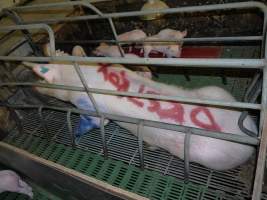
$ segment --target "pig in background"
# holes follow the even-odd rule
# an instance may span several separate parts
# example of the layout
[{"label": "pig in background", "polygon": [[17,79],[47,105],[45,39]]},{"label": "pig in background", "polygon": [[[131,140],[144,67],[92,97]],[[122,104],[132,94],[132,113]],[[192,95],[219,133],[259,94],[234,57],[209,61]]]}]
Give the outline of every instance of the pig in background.
[{"label": "pig in background", "polygon": [[[219,108],[152,100],[130,97],[119,97],[110,95],[98,94],[93,95],[101,112],[149,120],[157,121],[209,130],[235,134],[240,135],[245,135],[239,128],[237,123],[240,115],[239,111],[230,110]],[[94,64],[89,65],[82,65],[81,70],[85,77],[89,87],[103,89],[141,93],[178,96],[197,99],[206,99],[228,101],[232,102],[236,100],[229,93],[222,89],[214,86],[205,87],[193,90],[189,90],[160,83],[151,80],[140,76],[120,65]],[[195,162],[216,170],[227,170],[238,166],[246,162],[255,151],[254,147],[222,140],[195,135],[191,135],[189,151],[189,158],[191,162]],[[179,158],[184,159],[184,144],[185,134],[169,130],[160,129],[152,127],[144,127],[143,132],[143,138],[145,142],[152,146],[163,148]],[[24,63],[31,67],[36,74],[52,84],[57,84],[79,86],[83,86],[72,65],[40,64]],[[64,101],[69,101],[78,107],[81,101],[85,103],[88,108],[92,105],[87,95],[81,92],[43,88],[36,88],[41,93],[55,97]],[[136,135],[137,128],[135,124],[131,124],[119,122],[119,125]],[[255,124],[249,116],[244,122],[245,127],[252,131],[257,132]],[[41,69],[46,68],[45,72]]]},{"label": "pig in background", "polygon": [[[148,41],[159,40],[182,40],[187,35],[187,31],[179,31],[171,29],[165,29],[161,30],[158,34],[151,36],[147,37],[147,35],[142,31],[143,30],[138,29],[118,35],[118,39],[119,41],[130,40],[144,40]],[[152,51],[157,52],[163,53],[165,55],[169,58],[174,57],[180,57],[181,55],[182,46],[182,42],[178,42],[176,43],[167,44],[161,43],[163,44],[151,43],[144,43],[142,49],[140,53],[140,55],[144,53],[144,57],[149,57],[149,55]],[[92,53],[98,56],[115,57],[121,57],[121,54],[118,46],[116,45],[109,45],[105,43],[100,43],[100,44]],[[132,45],[130,45],[129,48],[128,52],[131,53],[132,51]],[[123,53],[125,53],[123,49],[122,48]]]},{"label": "pig in background", "polygon": [[31,198],[33,198],[33,194],[32,189],[27,183],[22,180],[20,176],[13,171],[9,170],[3,170],[1,171],[0,172],[0,193],[8,191],[11,192],[15,192],[24,194],[30,197]]},{"label": "pig in background", "polygon": [[[156,44],[150,43],[152,44],[146,43],[144,45],[144,57],[149,57],[150,52],[154,51],[163,53],[165,55],[169,58],[175,57],[179,57],[181,56],[182,46],[182,42],[178,42],[176,45],[175,43],[169,44]],[[186,30],[181,32],[182,31],[178,31],[171,29],[163,29],[157,34],[146,38],[147,41],[160,40],[182,40],[187,35],[187,31]]]}]

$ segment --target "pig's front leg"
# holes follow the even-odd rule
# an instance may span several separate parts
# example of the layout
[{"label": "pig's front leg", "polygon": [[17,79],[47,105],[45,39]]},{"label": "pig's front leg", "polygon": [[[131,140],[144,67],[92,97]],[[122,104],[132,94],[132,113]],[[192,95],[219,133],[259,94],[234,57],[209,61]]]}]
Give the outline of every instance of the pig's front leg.
[{"label": "pig's front leg", "polygon": [[27,195],[31,198],[33,198],[33,195],[32,188],[25,182],[14,172],[10,170],[2,170],[4,171],[0,171],[0,193],[3,192],[7,191],[21,193]]},{"label": "pig's front leg", "polygon": [[149,57],[149,55],[153,48],[151,45],[145,45],[144,48],[144,57],[147,58]]}]

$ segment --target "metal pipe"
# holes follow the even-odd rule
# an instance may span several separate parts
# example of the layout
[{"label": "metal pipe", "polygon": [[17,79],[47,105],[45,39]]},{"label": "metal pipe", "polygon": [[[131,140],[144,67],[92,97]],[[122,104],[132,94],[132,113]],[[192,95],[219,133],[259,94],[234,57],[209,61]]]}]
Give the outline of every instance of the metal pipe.
[{"label": "metal pipe", "polygon": [[137,130],[138,144],[139,155],[140,161],[140,166],[141,170],[144,170],[145,169],[144,160],[143,145],[143,120],[139,120],[141,121],[138,124]]},{"label": "metal pipe", "polygon": [[[113,18],[133,17],[159,13],[164,14],[184,13],[197,12],[204,12],[217,10],[236,9],[257,8],[261,10],[265,15],[267,12],[267,8],[265,4],[260,2],[252,1],[247,2],[242,2],[222,4],[205,5],[173,8],[158,10],[136,11],[113,13],[103,14],[103,16],[94,15],[90,15],[77,17],[72,17],[53,19],[46,20],[42,21],[40,20],[37,22],[43,22],[47,23],[51,22],[66,21],[87,20],[94,19]],[[77,1],[73,2],[53,3],[27,6],[15,7],[11,9],[18,11],[29,11],[41,9],[54,8],[60,7],[61,8],[67,6],[80,5],[88,7],[88,3],[81,1]],[[31,21],[31,23],[36,22],[37,21]]]},{"label": "metal pipe", "polygon": [[[208,105],[220,107],[236,108],[261,110],[261,104],[250,103],[236,102],[228,102],[212,100],[202,100],[200,99],[183,97],[175,96],[157,95],[153,94],[146,94],[130,92],[124,92],[111,90],[92,88],[88,88],[88,91],[92,93],[110,95],[122,96],[133,97],[144,98],[149,99],[153,99],[165,101],[175,101],[184,103],[197,104]],[[0,87],[7,86],[32,86],[49,88],[54,89],[60,89],[73,91],[86,92],[86,91],[83,87],[71,86],[53,84],[41,83],[24,83],[11,82],[9,83],[0,83]]]},{"label": "metal pipe", "polygon": [[43,106],[40,106],[38,110],[38,114],[40,118],[41,124],[44,130],[47,137],[47,140],[50,140],[50,134],[49,134],[47,125],[44,119],[42,114]]},{"label": "metal pipe", "polygon": [[0,27],[0,32],[3,32],[15,30],[20,30],[43,29],[47,31],[49,38],[50,47],[51,55],[55,55],[55,40],[54,33],[50,26],[49,26],[45,24],[32,24],[30,25],[21,25],[5,26]]},{"label": "metal pipe", "polygon": [[105,130],[104,123],[105,119],[104,115],[101,115],[101,119],[100,124],[101,134],[103,149],[103,153],[105,158],[107,159],[108,157],[108,150],[106,140],[105,134]]},{"label": "metal pipe", "polygon": [[137,43],[135,44],[141,43],[139,44],[146,43],[168,43],[187,42],[219,42],[226,41],[233,42],[237,42],[244,41],[242,42],[251,41],[262,41],[262,36],[233,36],[231,37],[211,37],[191,38],[185,38],[178,40],[117,40],[119,41],[113,40],[83,40],[67,41],[63,41],[57,40],[56,43],[60,43],[69,44],[69,43],[74,44],[86,44],[105,43],[118,43],[122,44]]},{"label": "metal pipe", "polygon": [[[115,39],[115,41],[118,41],[118,37],[116,29],[112,19],[110,18],[108,18],[108,21],[110,25],[113,35]],[[116,43],[119,49],[119,51],[121,55],[121,57],[125,57],[124,52],[120,44],[121,43]]]},{"label": "metal pipe", "polygon": [[71,116],[72,110],[70,109],[65,110],[67,111],[67,124],[68,130],[70,134],[71,139],[72,147],[75,147],[75,136],[73,132],[71,120]]},{"label": "metal pipe", "polygon": [[186,133],[188,134],[185,134],[184,143],[184,179],[185,183],[188,183],[189,182],[190,170],[190,141],[191,135],[190,128]]},{"label": "metal pipe", "polygon": [[[260,129],[261,137],[259,149],[258,154],[256,169],[254,182],[253,189],[252,200],[260,200],[261,198],[262,188],[264,177],[265,168],[266,162],[266,158],[267,138],[267,51],[264,47],[265,51],[264,54],[265,62],[265,66],[263,70],[263,77],[262,96],[262,100],[261,105],[262,103],[262,108],[260,116]],[[266,24],[265,25],[265,34],[265,47],[267,46]],[[267,17],[265,14],[265,24],[266,22],[267,24]]]},{"label": "metal pipe", "polygon": [[[238,143],[250,145],[254,145],[255,146],[259,144],[259,139],[246,136],[242,136],[230,133],[226,133],[213,131],[204,130],[192,127],[183,126],[181,125],[171,124],[155,121],[147,120],[143,120],[143,125],[145,126],[164,129],[169,130],[177,131],[177,134],[186,134],[186,132],[189,128],[192,135],[197,135],[207,137],[224,140]],[[101,117],[94,112],[88,111],[83,110],[75,108],[67,108],[52,106],[45,106],[42,108],[49,109],[59,111],[71,111],[72,113],[83,114],[92,116],[97,117]],[[104,118],[110,119],[116,121],[138,124],[140,120],[141,119],[124,116],[117,115],[106,113],[101,113],[106,117]],[[9,108],[26,109],[37,109],[41,106],[35,105],[13,105],[4,103],[0,103],[0,106],[11,107]]]},{"label": "metal pipe", "polygon": [[98,114],[100,113],[96,102],[93,96],[90,91],[91,88],[88,85],[85,78],[82,73],[80,68],[77,62],[75,62],[74,65],[75,70],[79,77],[87,94],[90,100],[91,101],[96,112]]},{"label": "metal pipe", "polygon": [[167,66],[174,67],[189,67],[204,68],[202,67],[209,68],[235,68],[256,69],[262,69],[265,63],[263,59],[222,59],[186,58],[163,58],[165,59],[159,58],[124,58],[118,57],[120,58],[110,57],[88,57],[66,56],[62,56],[40,57],[32,57],[10,56],[0,56],[0,60],[7,61],[20,61],[43,62],[59,61],[70,62],[77,62],[100,63],[113,63],[143,65]]}]

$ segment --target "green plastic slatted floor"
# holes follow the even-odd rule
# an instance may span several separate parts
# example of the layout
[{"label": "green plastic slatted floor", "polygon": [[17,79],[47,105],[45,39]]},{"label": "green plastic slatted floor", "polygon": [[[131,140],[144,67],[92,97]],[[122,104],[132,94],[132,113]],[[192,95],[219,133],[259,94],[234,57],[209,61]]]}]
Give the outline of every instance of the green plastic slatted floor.
[{"label": "green plastic slatted floor", "polygon": [[[5,142],[27,151],[42,158],[49,160],[75,170],[84,174],[106,182],[112,185],[138,194],[155,200],[159,199],[164,200],[175,200],[179,199],[184,200],[193,200],[197,199],[206,200],[233,199],[233,198],[214,190],[211,190],[204,186],[189,183],[189,185],[170,176],[164,176],[156,172],[148,170],[143,171],[136,167],[128,165],[122,162],[111,159],[105,160],[102,156],[88,152],[88,151],[81,150],[53,142],[47,143],[47,140],[38,137],[30,136],[26,134],[19,134],[7,137],[4,141]],[[20,200],[24,198],[16,198]]]}]

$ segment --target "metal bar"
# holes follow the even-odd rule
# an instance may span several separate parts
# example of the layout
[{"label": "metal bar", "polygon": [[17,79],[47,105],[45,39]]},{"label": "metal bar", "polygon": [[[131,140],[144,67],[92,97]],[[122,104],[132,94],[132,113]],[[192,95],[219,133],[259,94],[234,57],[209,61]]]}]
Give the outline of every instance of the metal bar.
[{"label": "metal bar", "polygon": [[108,156],[108,150],[106,140],[105,134],[105,130],[104,123],[105,119],[104,115],[101,115],[101,119],[100,124],[101,134],[103,149],[104,156],[107,160]]},{"label": "metal bar", "polygon": [[[110,25],[113,35],[116,41],[118,41],[118,37],[115,26],[112,19],[110,18],[108,18],[108,21]],[[125,57],[124,52],[120,44],[121,43],[116,43],[119,49],[121,56],[121,57]]]},{"label": "metal bar", "polygon": [[50,140],[50,134],[49,134],[47,125],[44,119],[42,114],[43,106],[40,106],[38,110],[38,114],[40,118],[41,122],[41,125],[44,130],[47,137],[47,140]]},{"label": "metal bar", "polygon": [[190,170],[190,139],[191,135],[190,128],[186,133],[188,134],[185,134],[184,143],[184,179],[185,183],[188,183],[189,182]]},{"label": "metal bar", "polygon": [[[239,42],[244,41],[242,42],[251,41],[262,41],[262,36],[234,36],[232,37],[211,37],[191,38],[185,38],[178,40],[117,40],[119,41],[113,40],[87,40],[63,41],[57,40],[56,43],[73,44],[85,44],[104,43],[119,43],[123,44],[134,43],[168,43],[187,42],[219,42],[224,41],[235,42]],[[45,43],[47,42],[42,42]]]},{"label": "metal bar", "polygon": [[204,68],[202,67],[211,68],[235,68],[256,69],[262,69],[264,65],[264,59],[214,59],[192,58],[163,58],[165,59],[159,58],[124,58],[118,57],[120,58],[110,57],[88,57],[66,56],[62,56],[40,57],[32,57],[10,56],[0,56],[0,60],[7,61],[20,61],[43,62],[57,61],[72,62],[77,62],[100,63],[116,63],[125,64],[148,65],[178,67],[189,67]]},{"label": "metal bar", "polygon": [[[189,128],[191,133],[191,134],[196,135],[213,138],[220,139],[233,142],[250,145],[255,145],[255,146],[259,144],[259,139],[246,136],[242,136],[230,133],[227,133],[212,131],[205,130],[192,127],[183,126],[181,125],[171,124],[155,121],[147,120],[143,120],[143,125],[145,126],[164,129],[169,130],[177,131],[177,134],[185,133],[185,135]],[[102,117],[93,112],[92,112],[75,108],[67,108],[52,106],[45,106],[42,108],[49,109],[59,111],[70,111],[74,113],[88,115],[96,117]],[[110,119],[116,121],[131,123],[138,124],[140,121],[140,119],[131,117],[117,115],[106,113],[101,113],[106,116],[105,117],[105,118]],[[26,109],[37,109],[41,106],[35,105],[14,105],[2,103],[0,103],[0,106],[11,107],[9,108]]]},{"label": "metal bar", "polygon": [[[253,188],[252,200],[261,200],[262,192],[262,188],[264,177],[266,160],[266,156],[267,140],[267,118],[265,117],[264,122],[263,124],[262,135],[260,142],[260,146],[257,161],[256,170]],[[267,113],[265,113],[265,115],[266,116]]]},{"label": "metal bar", "polygon": [[[163,9],[159,10],[137,11],[125,12],[115,13],[103,14],[103,16],[94,15],[90,15],[77,17],[72,17],[53,19],[43,20],[39,20],[38,22],[42,22],[48,23],[62,21],[73,21],[80,20],[101,19],[106,18],[133,17],[159,13],[166,14],[182,13],[197,12],[204,12],[216,10],[237,9],[256,8],[260,9],[263,13],[267,14],[267,8],[264,3],[253,1],[251,2],[242,2],[222,4],[205,5],[199,6],[180,7],[176,8]],[[43,4],[28,6],[14,7],[13,10],[20,11],[28,11],[40,9],[55,8],[59,7],[61,8],[65,6],[78,5],[88,6],[87,2],[79,1],[73,2],[53,3],[47,4]],[[37,21],[31,21],[31,23],[35,22],[36,23]]]},{"label": "metal bar", "polygon": [[55,55],[55,40],[54,33],[50,26],[49,26],[45,24],[33,24],[29,25],[20,25],[6,26],[0,27],[0,32],[3,32],[15,30],[20,30],[37,29],[43,29],[47,31],[49,38],[50,47],[51,55]]},{"label": "metal bar", "polygon": [[97,113],[99,114],[99,110],[96,102],[93,96],[90,91],[91,88],[88,85],[84,76],[83,75],[79,66],[78,63],[75,62],[74,65],[75,70],[79,77],[88,96],[91,101],[96,112]]},{"label": "metal bar", "polygon": [[71,116],[72,110],[71,109],[67,109],[67,121],[68,127],[67,125],[71,138],[72,147],[75,147],[75,137],[73,132],[71,120]]},{"label": "metal bar", "polygon": [[[261,110],[261,104],[250,103],[236,102],[228,102],[212,100],[202,100],[200,99],[183,97],[175,96],[157,95],[153,94],[146,94],[130,92],[124,92],[111,90],[92,88],[88,88],[88,91],[92,93],[110,95],[122,96],[133,97],[143,98],[150,99],[155,99],[165,101],[175,101],[184,103],[197,104],[208,105],[222,107],[236,108]],[[86,91],[83,87],[71,86],[53,84],[41,83],[24,83],[10,82],[8,83],[0,83],[0,87],[7,86],[32,86],[49,88],[54,89],[58,89],[69,90],[73,91],[86,92]]]},{"label": "metal bar", "polygon": [[144,160],[143,145],[143,128],[144,128],[143,124],[143,120],[139,120],[141,121],[138,123],[137,131],[138,143],[138,147],[140,162],[140,166],[141,170],[144,170],[145,169]]},{"label": "metal bar", "polygon": [[265,168],[266,160],[267,139],[267,52],[266,48],[267,44],[267,38],[266,29],[267,21],[267,17],[265,14],[264,22],[265,22],[263,31],[266,31],[263,33],[265,36],[265,48],[262,48],[265,50],[264,54],[265,62],[265,66],[263,70],[263,76],[262,97],[262,103],[261,101],[262,106],[262,110],[260,114],[260,129],[261,137],[258,155],[256,169],[254,182],[253,189],[252,200],[260,200],[262,195],[262,188],[264,177]]}]

